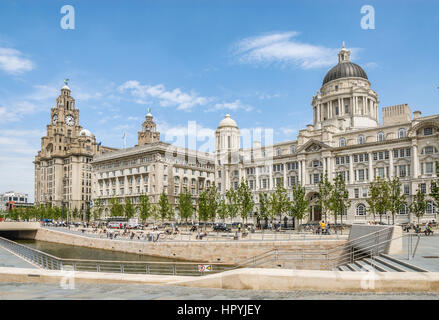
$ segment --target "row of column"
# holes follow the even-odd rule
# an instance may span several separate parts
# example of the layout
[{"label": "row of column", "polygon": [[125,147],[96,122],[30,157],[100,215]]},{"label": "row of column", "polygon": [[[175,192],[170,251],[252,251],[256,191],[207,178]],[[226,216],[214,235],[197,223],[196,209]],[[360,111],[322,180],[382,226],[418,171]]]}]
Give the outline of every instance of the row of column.
[{"label": "row of column", "polygon": [[[353,97],[349,97],[350,101],[349,105],[352,110],[349,110],[349,114],[354,115],[358,115],[360,110],[359,109],[359,99],[361,99],[364,112],[363,113],[364,115],[368,113],[369,105],[370,103],[371,114],[369,115],[376,119],[378,118],[378,107],[376,103],[371,99],[366,96],[355,96]],[[332,119],[335,115],[335,109],[334,100],[331,100],[325,103],[327,107],[326,110],[326,115],[323,108],[324,103],[319,103],[316,107],[315,118],[316,122],[323,121],[324,116],[328,119]],[[343,102],[345,98],[338,98],[337,101],[339,109],[339,115],[344,115],[345,111]]]}]

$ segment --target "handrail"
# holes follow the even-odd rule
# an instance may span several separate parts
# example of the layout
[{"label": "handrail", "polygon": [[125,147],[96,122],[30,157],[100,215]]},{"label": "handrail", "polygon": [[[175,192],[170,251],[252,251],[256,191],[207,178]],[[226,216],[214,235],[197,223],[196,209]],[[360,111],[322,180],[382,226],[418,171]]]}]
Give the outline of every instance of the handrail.
[{"label": "handrail", "polygon": [[385,232],[387,232],[392,229],[392,227],[389,227],[370,233],[354,239],[350,240],[349,240],[345,243],[339,245],[327,251],[328,254],[332,252],[333,251],[337,250],[340,248],[348,246],[356,241],[360,240],[360,244],[363,241],[369,240],[368,237],[370,237],[378,233]]},{"label": "handrail", "polygon": [[[155,272],[162,275],[164,271],[172,274],[177,275],[178,273],[204,275],[204,272],[198,272],[197,265],[212,265],[211,273],[232,269],[234,264],[205,262],[180,262],[140,261],[122,261],[100,260],[74,259],[68,259],[60,258],[1,237],[0,238],[0,245],[12,251],[23,258],[32,262],[45,269],[63,270],[63,266],[72,265],[75,271],[79,266],[88,270],[100,272],[102,267],[110,271],[118,270],[123,273],[127,271],[133,271],[134,268],[137,274],[140,268],[148,274]],[[194,267],[193,270],[188,269],[183,267]]]}]

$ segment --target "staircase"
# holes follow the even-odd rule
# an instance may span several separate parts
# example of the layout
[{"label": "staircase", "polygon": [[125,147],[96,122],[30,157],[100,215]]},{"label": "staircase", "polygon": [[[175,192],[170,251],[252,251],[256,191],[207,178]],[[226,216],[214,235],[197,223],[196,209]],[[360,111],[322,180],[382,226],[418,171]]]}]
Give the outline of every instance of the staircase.
[{"label": "staircase", "polygon": [[357,272],[361,271],[372,272],[428,272],[428,270],[415,266],[404,261],[399,260],[381,252],[379,255],[361,259],[362,260],[356,260],[351,263],[349,263],[335,267],[333,270],[336,271],[350,271]]}]

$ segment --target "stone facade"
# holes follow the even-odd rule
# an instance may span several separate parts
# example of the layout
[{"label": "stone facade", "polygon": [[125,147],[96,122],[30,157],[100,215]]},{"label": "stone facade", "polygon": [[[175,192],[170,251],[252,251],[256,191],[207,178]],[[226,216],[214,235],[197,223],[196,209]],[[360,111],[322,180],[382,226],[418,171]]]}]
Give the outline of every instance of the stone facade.
[{"label": "stone facade", "polygon": [[134,205],[138,203],[142,194],[148,195],[150,202],[157,204],[162,192],[168,195],[169,203],[175,208],[177,204],[179,194],[185,190],[191,193],[194,206],[196,209],[196,200],[201,192],[214,181],[214,159],[211,154],[174,146],[170,144],[159,141],[160,133],[156,131],[152,115],[149,112],[138,136],[138,144],[134,147],[98,155],[93,158],[93,173],[92,178],[93,200],[100,199],[103,203],[103,218],[110,216],[110,198],[117,198],[122,204],[128,197]]},{"label": "stone facade", "polygon": [[79,125],[79,110],[75,105],[75,99],[70,95],[71,91],[67,84],[61,88],[61,93],[56,100],[56,106],[51,109],[50,122],[47,126],[47,135],[41,138],[41,148],[34,160],[35,170],[35,204],[49,204],[53,206],[64,207],[71,210],[77,209],[83,214],[90,206],[92,191],[92,177],[91,162],[94,155],[115,149],[104,147],[97,143],[94,135]]}]

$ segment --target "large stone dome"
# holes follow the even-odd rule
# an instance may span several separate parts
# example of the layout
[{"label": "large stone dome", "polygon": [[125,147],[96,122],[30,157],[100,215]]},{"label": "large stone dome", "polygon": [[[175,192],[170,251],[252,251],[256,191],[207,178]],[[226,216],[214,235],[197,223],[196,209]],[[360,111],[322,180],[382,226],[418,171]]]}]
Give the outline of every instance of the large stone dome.
[{"label": "large stone dome", "polygon": [[358,65],[349,61],[344,61],[339,63],[328,71],[323,81],[323,85],[333,80],[339,79],[341,78],[356,77],[362,78],[368,80],[366,72]]},{"label": "large stone dome", "polygon": [[218,128],[227,127],[234,127],[238,128],[238,127],[235,121],[231,118],[229,114],[227,114],[224,119],[220,122]]}]

